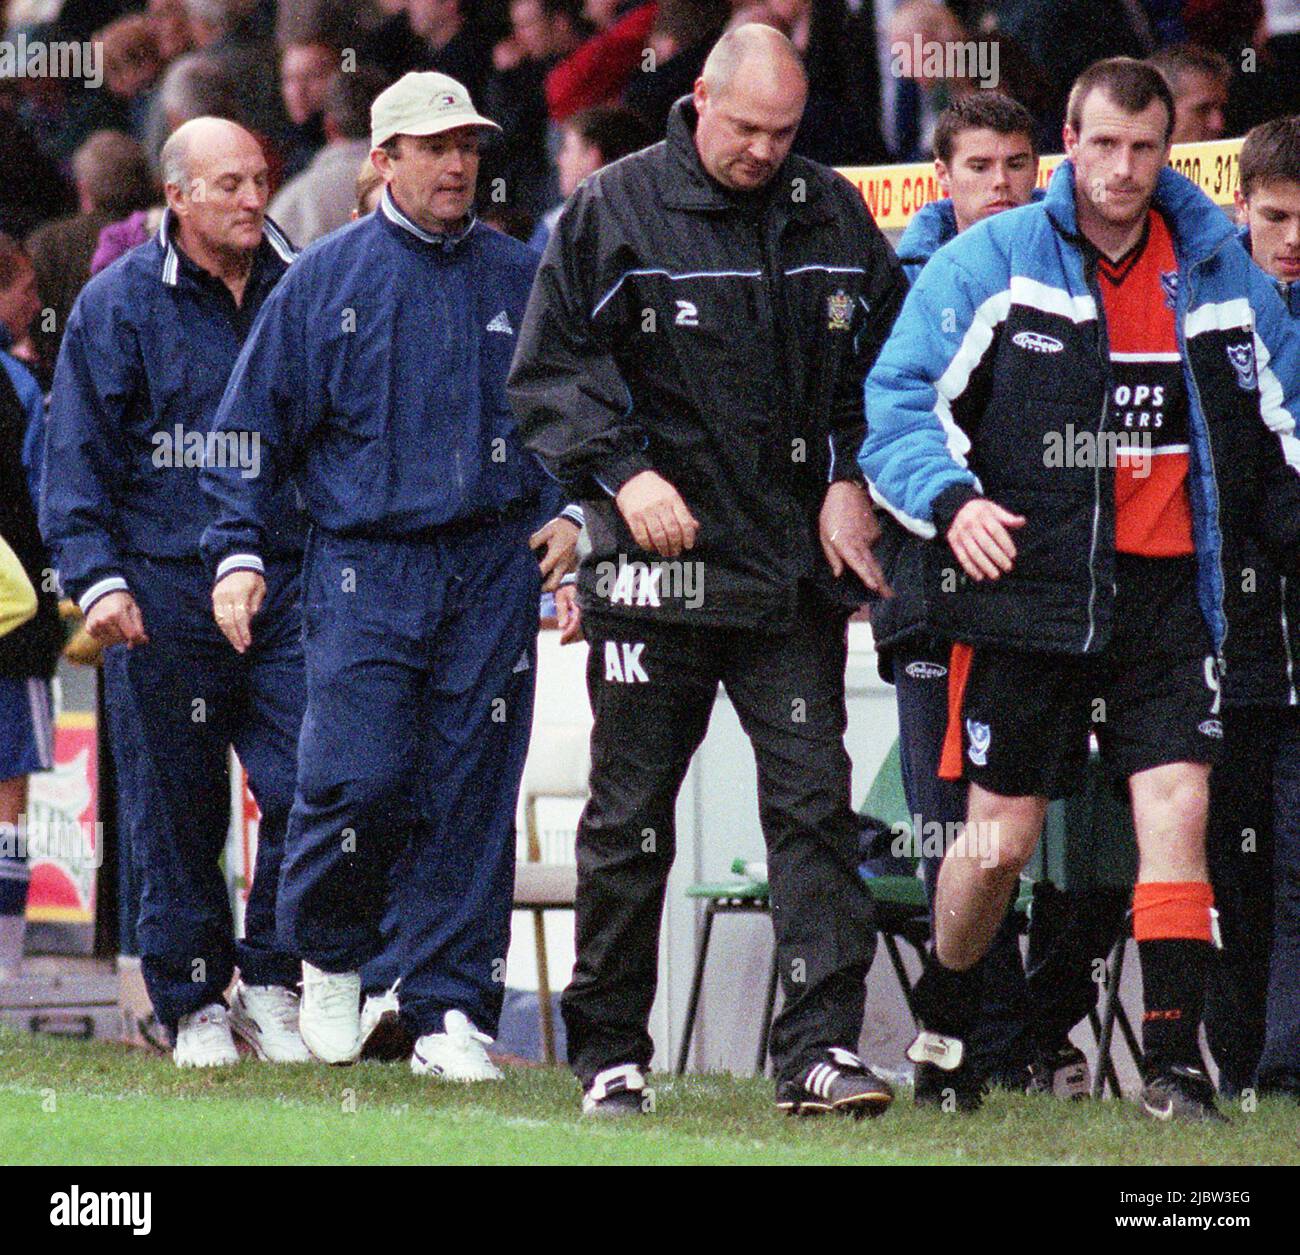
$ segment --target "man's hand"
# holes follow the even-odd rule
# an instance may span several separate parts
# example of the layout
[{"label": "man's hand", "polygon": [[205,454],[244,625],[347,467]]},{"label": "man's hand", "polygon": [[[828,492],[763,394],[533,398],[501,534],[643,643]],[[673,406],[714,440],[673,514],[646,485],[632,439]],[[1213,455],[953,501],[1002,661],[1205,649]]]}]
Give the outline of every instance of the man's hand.
[{"label": "man's hand", "polygon": [[261,573],[249,570],[237,570],[228,574],[217,583],[213,591],[214,616],[220,629],[238,653],[244,653],[251,644],[251,620],[259,611],[266,595],[266,583]]},{"label": "man's hand", "polygon": [[867,491],[862,485],[842,480],[829,486],[820,512],[819,533],[822,547],[833,574],[838,578],[846,566],[854,572],[868,589],[886,597],[894,595],[870,548],[879,539],[880,531]]},{"label": "man's hand", "polygon": [[107,594],[93,603],[85,621],[85,631],[103,647],[124,643],[129,647],[149,643],[139,608],[132,595],[126,591],[117,591]]},{"label": "man's hand", "polygon": [[560,631],[560,645],[566,645],[581,640],[581,613],[577,599],[577,588],[575,584],[564,584],[555,593],[557,624]]},{"label": "man's hand", "polygon": [[966,503],[956,514],[946,536],[947,542],[968,576],[977,581],[985,579],[995,580],[1003,573],[1011,571],[1017,552],[1009,530],[1022,527],[1027,520],[987,499],[977,498]]},{"label": "man's hand", "polygon": [[577,561],[577,546],[580,530],[570,519],[558,517],[549,521],[529,538],[529,549],[544,551],[539,558],[543,592],[553,592],[559,588],[562,577],[576,569]]},{"label": "man's hand", "polygon": [[675,557],[683,551],[693,548],[699,529],[698,523],[673,485],[653,471],[642,471],[622,485],[615,499],[615,503],[640,547],[665,557]]}]

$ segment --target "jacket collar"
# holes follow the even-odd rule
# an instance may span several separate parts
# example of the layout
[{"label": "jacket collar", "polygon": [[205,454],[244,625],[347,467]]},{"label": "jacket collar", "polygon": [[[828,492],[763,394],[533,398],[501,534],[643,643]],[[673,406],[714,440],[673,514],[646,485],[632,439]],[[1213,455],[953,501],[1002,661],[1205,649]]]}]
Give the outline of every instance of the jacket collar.
[{"label": "jacket collar", "polygon": [[[160,277],[165,286],[174,287],[179,283],[182,271],[182,255],[173,238],[175,220],[171,208],[166,208],[155,237],[155,243],[160,255]],[[287,267],[297,256],[296,251],[282,230],[268,217],[264,217],[263,239],[258,252],[271,252]]]},{"label": "jacket collar", "polygon": [[[722,212],[734,210],[735,204],[718,183],[707,174],[700,160],[694,137],[698,116],[692,99],[688,94],[675,102],[670,112],[667,128],[668,179],[663,201],[667,208],[691,211]],[[833,216],[825,201],[819,179],[812,177],[817,168],[792,154],[774,176],[773,183],[785,181],[793,171],[806,165],[806,199],[774,198],[792,217],[810,223],[828,220]]]},{"label": "jacket collar", "polygon": [[[914,215],[899,240],[897,251],[900,262],[904,264],[923,264],[940,248],[959,234],[954,207],[949,197],[924,204]],[[1034,188],[1029,203],[1037,203],[1045,200],[1045,189]]]},{"label": "jacket collar", "polygon": [[394,201],[389,188],[385,187],[381,198],[378,215],[393,229],[407,234],[424,243],[435,246],[445,252],[451,252],[471,235],[479,222],[471,209],[467,225],[459,233],[431,233],[418,226]]},{"label": "jacket collar", "polygon": [[954,238],[958,233],[954,207],[950,199],[940,199],[926,204],[914,215],[899,241],[897,252],[901,263],[924,263],[942,246]]},{"label": "jacket collar", "polygon": [[[1195,265],[1207,259],[1233,237],[1234,229],[1228,217],[1189,179],[1167,166],[1160,172],[1152,204],[1166,216],[1179,253],[1188,264]],[[1067,159],[1061,163],[1050,180],[1044,203],[1053,222],[1064,235],[1073,240],[1080,238],[1075,203],[1075,173],[1073,162]]]}]

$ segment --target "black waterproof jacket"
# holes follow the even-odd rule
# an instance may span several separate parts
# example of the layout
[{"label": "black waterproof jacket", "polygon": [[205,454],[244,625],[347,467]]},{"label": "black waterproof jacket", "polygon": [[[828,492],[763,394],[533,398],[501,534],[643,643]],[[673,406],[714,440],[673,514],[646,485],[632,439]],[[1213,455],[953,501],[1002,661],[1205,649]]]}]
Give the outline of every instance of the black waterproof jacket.
[{"label": "black waterproof jacket", "polygon": [[[793,623],[801,583],[810,583],[848,607],[866,600],[857,577],[833,578],[818,541],[818,515],[830,481],[862,481],[856,459],[865,431],[862,384],[903,300],[906,280],[857,191],[831,169],[791,155],[760,196],[738,196],[707,176],[694,145],[695,112],[689,98],[676,102],[665,141],[609,165],[585,181],[566,206],[546,250],[529,302],[508,385],[524,441],[585,509],[592,548],[579,573],[583,609],[671,622],[781,630]],[[674,562],[639,549],[612,499],[627,479],[651,468],[675,486],[701,525],[696,547]]]}]

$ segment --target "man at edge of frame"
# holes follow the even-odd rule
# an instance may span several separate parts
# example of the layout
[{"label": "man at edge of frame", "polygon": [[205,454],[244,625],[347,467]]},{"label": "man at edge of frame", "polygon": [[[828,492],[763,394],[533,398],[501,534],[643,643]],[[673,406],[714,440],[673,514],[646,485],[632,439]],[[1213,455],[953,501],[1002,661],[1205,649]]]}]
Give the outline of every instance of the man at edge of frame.
[{"label": "man at edge of frame", "polygon": [[989,837],[953,847],[939,872],[935,943],[916,993],[922,1031],[912,1047],[918,1103],[973,1111],[982,1098],[964,1046],[973,1010],[972,970],[988,947],[1040,833],[1048,801],[1077,788],[1095,732],[1107,773],[1131,800],[1140,856],[1132,915],[1144,987],[1142,1110],[1153,1119],[1221,1120],[1196,1041],[1217,921],[1205,863],[1208,777],[1222,740],[1220,693],[1225,557],[1242,533],[1255,533],[1286,571],[1300,563],[1300,481],[1285,460],[1283,436],[1293,429],[1300,354],[1277,293],[1241,247],[1226,216],[1194,185],[1167,167],[1174,108],[1167,86],[1154,69],[1114,57],[1089,66],[1072,87],[1064,136],[1067,155],[1042,202],[991,217],[937,251],[914,287],[865,387],[869,429],[859,460],[876,494],[925,546],[917,569],[928,623],[954,641],[944,773],[969,781],[968,832]]}]

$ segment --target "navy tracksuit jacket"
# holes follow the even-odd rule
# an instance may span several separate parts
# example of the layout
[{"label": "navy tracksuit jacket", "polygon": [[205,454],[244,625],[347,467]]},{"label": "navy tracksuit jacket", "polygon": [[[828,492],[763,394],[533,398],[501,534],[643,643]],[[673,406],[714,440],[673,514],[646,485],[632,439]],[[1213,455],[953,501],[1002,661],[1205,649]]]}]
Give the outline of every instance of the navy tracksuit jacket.
[{"label": "navy tracksuit jacket", "polygon": [[267,302],[232,375],[216,424],[223,432],[259,431],[264,469],[256,480],[219,467],[206,469],[202,481],[216,512],[203,547],[217,572],[262,565],[279,488],[292,478],[312,523],[302,576],[308,697],[279,906],[280,935],[309,961],[327,971],[357,970],[377,960],[390,875],[399,888],[396,951],[389,968],[401,976],[402,1015],[416,1035],[442,1030],[445,1010],[462,1009],[482,1030],[494,1032],[502,1001],[514,867],[514,811],[531,722],[539,575],[526,541],[531,529],[560,511],[559,490],[518,442],[505,391],[506,375],[537,260],[534,251],[475,221],[460,236],[429,235],[406,217],[386,192],[378,211],[312,244]]},{"label": "navy tracksuit jacket", "polygon": [[[199,486],[199,463],[205,456],[236,461],[235,474],[257,472],[255,448],[222,448],[208,438],[218,402],[254,317],[293,259],[292,247],[269,220],[239,307],[224,284],[189,260],[174,242],[170,212],[155,236],[91,280],[74,305],[58,360],[50,410],[41,521],[65,590],[87,612],[108,593],[128,589],[140,606],[149,644],[105,652],[106,700],[118,711],[113,730],[131,729],[131,744],[114,743],[141,897],[138,932],[143,971],[159,1019],[173,1028],[179,1017],[221,999],[236,964],[249,984],[292,984],[298,977],[296,958],[277,945],[274,919],[283,837],[293,796],[296,749],[304,702],[298,572],[305,525],[290,492],[278,499],[267,538],[268,599],[257,619],[252,650],[237,655],[213,622],[210,577],[200,560],[200,539],[211,514]],[[262,812],[258,856],[242,942],[235,944],[227,889],[220,865],[230,810],[227,752],[234,744]]]}]

